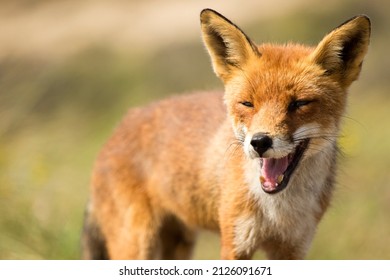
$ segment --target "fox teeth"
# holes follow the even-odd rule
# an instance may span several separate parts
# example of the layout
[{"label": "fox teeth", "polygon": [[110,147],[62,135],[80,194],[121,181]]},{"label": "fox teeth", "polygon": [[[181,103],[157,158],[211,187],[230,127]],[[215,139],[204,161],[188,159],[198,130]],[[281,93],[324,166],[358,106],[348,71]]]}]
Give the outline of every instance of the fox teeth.
[{"label": "fox teeth", "polygon": [[279,185],[283,180],[284,178],[284,175],[282,174],[278,176],[277,181]]},{"label": "fox teeth", "polygon": [[[283,181],[284,177],[284,175],[282,174],[278,176],[277,179],[277,183],[279,184]],[[264,176],[260,176],[260,179],[259,177],[261,184],[265,184],[264,183],[266,180]]]}]

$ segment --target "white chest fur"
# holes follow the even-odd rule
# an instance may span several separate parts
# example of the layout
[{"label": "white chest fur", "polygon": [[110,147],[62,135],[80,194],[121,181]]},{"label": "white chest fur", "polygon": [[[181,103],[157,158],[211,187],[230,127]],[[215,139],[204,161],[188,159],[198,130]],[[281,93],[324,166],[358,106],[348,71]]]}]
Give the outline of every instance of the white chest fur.
[{"label": "white chest fur", "polygon": [[248,196],[257,201],[258,207],[258,211],[250,216],[240,217],[236,223],[236,237],[235,242],[239,250],[245,251],[250,250],[259,245],[259,239],[267,238],[275,235],[287,241],[302,239],[302,242],[309,245],[314,234],[317,222],[316,217],[321,210],[319,199],[328,176],[331,169],[332,158],[335,154],[334,149],[330,144],[325,150],[303,160],[294,172],[286,189],[277,194],[270,194],[266,193],[262,190],[259,178],[261,174],[259,159],[247,159],[244,168],[245,176],[248,188]]}]

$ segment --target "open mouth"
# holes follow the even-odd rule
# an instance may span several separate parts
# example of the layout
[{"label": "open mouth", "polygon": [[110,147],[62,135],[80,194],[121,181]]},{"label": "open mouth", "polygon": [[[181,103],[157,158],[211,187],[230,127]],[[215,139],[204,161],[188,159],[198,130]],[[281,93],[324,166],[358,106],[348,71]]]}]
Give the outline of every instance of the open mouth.
[{"label": "open mouth", "polygon": [[293,152],[284,157],[280,158],[260,158],[261,169],[261,173],[260,180],[262,188],[266,193],[273,194],[277,193],[281,191],[286,188],[292,175],[294,171],[297,167],[304,153],[307,148],[309,143],[309,139],[305,139],[299,143]]}]

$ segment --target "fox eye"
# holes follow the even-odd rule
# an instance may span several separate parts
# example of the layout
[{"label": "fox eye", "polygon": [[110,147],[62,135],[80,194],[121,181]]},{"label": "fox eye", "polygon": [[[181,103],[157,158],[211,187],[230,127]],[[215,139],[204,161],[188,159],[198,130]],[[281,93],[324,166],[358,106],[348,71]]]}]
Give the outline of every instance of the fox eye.
[{"label": "fox eye", "polygon": [[243,101],[245,102],[241,102],[241,104],[247,107],[255,107],[252,105],[254,104],[248,101]]},{"label": "fox eye", "polygon": [[295,111],[300,108],[309,104],[313,102],[313,100],[295,100],[290,103],[288,107],[288,111],[292,112]]}]

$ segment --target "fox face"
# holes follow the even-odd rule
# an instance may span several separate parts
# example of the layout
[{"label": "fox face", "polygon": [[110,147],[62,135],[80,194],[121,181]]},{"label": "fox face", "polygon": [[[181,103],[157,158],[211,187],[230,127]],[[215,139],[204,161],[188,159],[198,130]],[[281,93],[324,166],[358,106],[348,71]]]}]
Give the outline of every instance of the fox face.
[{"label": "fox face", "polygon": [[[229,83],[228,87],[232,91],[226,94],[226,102],[231,116],[234,121],[233,126],[237,137],[243,141],[243,148],[245,153],[250,159],[259,161],[261,172],[260,182],[264,191],[274,193],[282,190],[287,186],[290,178],[300,161],[321,151],[327,145],[331,145],[337,138],[340,117],[344,112],[346,100],[346,94],[340,86],[325,75],[323,70],[310,61],[309,52],[301,47],[287,46],[283,49],[270,46],[264,46],[259,49],[262,55],[252,69],[247,69],[247,76],[237,78]],[[288,56],[285,55],[288,48]]]},{"label": "fox face", "polygon": [[347,90],[351,83],[358,78],[363,60],[368,48],[370,32],[370,20],[364,16],[358,16],[341,25],[330,33],[315,47],[289,44],[284,46],[277,46],[269,44],[257,46],[235,25],[219,14],[211,10],[204,10],[201,16],[203,37],[211,58],[214,70],[225,86],[225,101],[236,138],[241,144],[248,159],[258,162],[260,170],[259,180],[264,191],[268,193],[277,193],[286,188],[295,171],[303,160],[322,152],[328,145],[335,145],[339,131],[339,125],[346,106]]}]

